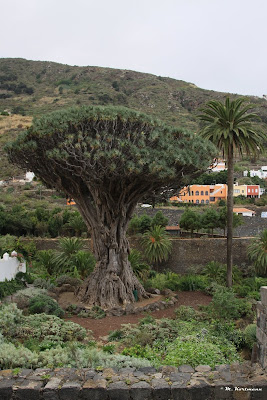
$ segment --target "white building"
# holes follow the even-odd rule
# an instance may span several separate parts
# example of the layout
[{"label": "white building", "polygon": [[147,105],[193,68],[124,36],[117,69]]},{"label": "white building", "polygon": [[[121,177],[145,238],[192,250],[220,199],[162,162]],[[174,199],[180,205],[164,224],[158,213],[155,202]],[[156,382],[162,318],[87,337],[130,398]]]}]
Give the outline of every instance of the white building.
[{"label": "white building", "polygon": [[[251,170],[249,171],[250,175],[250,177],[254,177],[256,176],[260,178],[261,179],[266,179],[267,177],[267,166],[262,166],[261,169],[257,170]],[[246,171],[248,170],[244,171],[243,175],[246,177],[248,176],[248,171]]]}]

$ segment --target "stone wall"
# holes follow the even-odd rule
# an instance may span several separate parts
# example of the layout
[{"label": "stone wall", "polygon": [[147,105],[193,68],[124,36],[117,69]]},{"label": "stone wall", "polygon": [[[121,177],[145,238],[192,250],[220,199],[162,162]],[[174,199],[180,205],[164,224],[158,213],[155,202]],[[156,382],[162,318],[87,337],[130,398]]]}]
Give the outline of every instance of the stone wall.
[{"label": "stone wall", "polygon": [[157,370],[151,367],[137,369],[133,368],[125,368],[118,371],[109,367],[98,371],[90,369],[58,368],[54,370],[44,369],[31,370],[27,369],[17,370],[6,370],[0,371],[0,400],[7,400],[132,400],[219,400],[223,399],[248,400],[263,400],[267,398],[267,385],[266,372],[257,364],[251,366],[248,362],[243,364],[219,365],[213,370],[208,366],[204,365],[193,368],[187,364],[177,368],[168,366],[161,367]]},{"label": "stone wall", "polygon": [[[199,238],[187,239],[173,238],[172,241],[173,245],[171,254],[167,262],[162,263],[160,270],[168,269],[177,273],[183,274],[187,272],[190,267],[205,265],[211,261],[217,261],[226,264],[226,238]],[[247,255],[247,249],[248,245],[251,241],[251,238],[233,238],[233,261],[235,265],[241,266],[242,264],[249,265],[249,261]],[[47,249],[55,249],[58,243],[58,239],[35,239],[38,250]],[[132,237],[130,240],[130,244],[132,248],[141,249],[138,239]],[[90,239],[84,239],[87,249],[91,249],[91,243]]]},{"label": "stone wall", "polygon": [[256,333],[257,337],[257,341],[258,359],[263,368],[267,368],[267,286],[263,286],[260,290],[261,296],[261,301],[258,302],[257,307],[257,331]]}]

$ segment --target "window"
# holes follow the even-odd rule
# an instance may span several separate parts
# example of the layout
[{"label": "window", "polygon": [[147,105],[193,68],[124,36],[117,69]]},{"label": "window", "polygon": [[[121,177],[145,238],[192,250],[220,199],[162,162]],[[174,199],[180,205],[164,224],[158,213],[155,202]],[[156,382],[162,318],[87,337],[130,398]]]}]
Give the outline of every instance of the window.
[{"label": "window", "polygon": [[196,204],[199,204],[199,200],[196,200]]},{"label": "window", "polygon": [[203,196],[204,195],[204,191],[201,191],[201,195]]},{"label": "window", "polygon": [[208,191],[205,191],[205,195],[208,195]]},{"label": "window", "polygon": [[204,204],[204,200],[201,200],[201,204]]},{"label": "window", "polygon": [[242,193],[244,193],[244,190],[242,190]]},{"label": "window", "polygon": [[250,189],[248,187],[248,191],[250,194]]},{"label": "window", "polygon": [[209,204],[209,200],[206,200],[206,204]]},{"label": "window", "polygon": [[252,189],[252,193],[254,193],[254,189]]},{"label": "window", "polygon": [[194,191],[191,191],[191,195],[193,196],[194,195]]},{"label": "window", "polygon": [[196,191],[196,196],[200,195],[199,194],[199,191]]},{"label": "window", "polygon": [[215,201],[215,197],[210,197],[210,201],[213,202]]}]

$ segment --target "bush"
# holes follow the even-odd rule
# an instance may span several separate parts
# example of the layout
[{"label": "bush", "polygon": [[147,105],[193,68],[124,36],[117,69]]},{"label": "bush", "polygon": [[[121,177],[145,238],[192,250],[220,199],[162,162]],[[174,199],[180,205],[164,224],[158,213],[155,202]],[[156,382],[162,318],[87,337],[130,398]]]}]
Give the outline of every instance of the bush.
[{"label": "bush", "polygon": [[235,319],[239,318],[243,316],[249,316],[251,313],[251,304],[244,300],[236,298],[235,294],[232,289],[226,288],[222,286],[216,285],[215,290],[212,301],[207,308],[212,316],[215,318],[228,320]]},{"label": "bush", "polygon": [[252,349],[254,344],[257,340],[256,335],[256,324],[250,324],[245,328],[244,332],[245,344],[246,344],[248,348]]},{"label": "bush", "polygon": [[24,287],[24,282],[21,281],[16,279],[13,279],[9,281],[5,280],[4,282],[0,282],[0,299],[2,299],[10,295],[11,295]]},{"label": "bush", "polygon": [[186,321],[190,321],[196,317],[196,311],[193,307],[187,306],[183,306],[183,305],[176,309],[175,312],[176,318],[180,320]]},{"label": "bush", "polygon": [[59,317],[61,317],[65,314],[63,310],[58,304],[55,300],[48,296],[43,294],[40,294],[30,299],[29,306],[29,312],[32,314],[38,314],[45,313],[51,315],[55,315]]}]

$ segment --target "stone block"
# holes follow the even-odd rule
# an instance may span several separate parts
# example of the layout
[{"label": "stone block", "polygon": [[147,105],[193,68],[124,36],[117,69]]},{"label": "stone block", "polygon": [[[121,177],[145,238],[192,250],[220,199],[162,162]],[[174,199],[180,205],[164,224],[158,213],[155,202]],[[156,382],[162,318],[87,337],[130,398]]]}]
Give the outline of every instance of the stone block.
[{"label": "stone block", "polygon": [[267,286],[262,286],[260,289],[261,298],[261,302],[263,306],[267,307]]},{"label": "stone block", "polygon": [[169,400],[171,396],[171,385],[170,385],[163,379],[152,379],[151,384],[153,389],[152,393],[153,395],[153,399],[158,400]]},{"label": "stone block", "polygon": [[45,382],[33,380],[35,381],[27,380],[25,380],[23,383],[18,386],[15,390],[16,395],[15,396],[16,400],[37,400],[41,399],[41,390]]},{"label": "stone block", "polygon": [[196,367],[195,370],[195,371],[203,373],[201,372],[207,372],[211,371],[211,367],[207,365],[200,365]]},{"label": "stone block", "polygon": [[148,373],[152,374],[157,372],[157,370],[153,367],[142,367],[137,370],[145,374],[150,374]]},{"label": "stone block", "polygon": [[182,365],[178,367],[179,372],[186,373],[193,373],[196,371],[189,365]]},{"label": "stone block", "polygon": [[75,381],[71,382],[65,382],[59,391],[59,399],[62,400],[69,400],[78,398],[81,388],[81,384],[78,382],[73,382]]},{"label": "stone block", "polygon": [[266,346],[267,346],[267,336],[265,332],[263,331],[258,327],[257,326],[256,332],[256,336],[257,340],[261,345]]},{"label": "stone block", "polygon": [[124,383],[125,382],[119,381],[118,382],[112,383],[109,385],[108,390],[108,395],[110,400],[130,400],[130,393],[129,386]]},{"label": "stone block", "polygon": [[58,393],[58,389],[61,383],[61,379],[57,377],[52,377],[46,385],[43,390],[43,396],[44,400],[58,400],[59,398]]},{"label": "stone block", "polygon": [[204,379],[199,378],[194,381],[191,382],[192,385],[188,387],[188,390],[192,399],[201,399],[206,400],[215,398],[214,397],[214,387],[207,383]]},{"label": "stone block", "polygon": [[[13,389],[12,389],[15,384],[16,381],[13,379],[5,379],[0,381],[0,399],[3,400],[10,400],[12,396]],[[1,372],[3,372],[2,370]]]},{"label": "stone block", "polygon": [[132,385],[130,391],[131,400],[151,400],[152,396],[152,389],[150,385],[146,382],[144,382],[140,381]]},{"label": "stone block", "polygon": [[191,375],[190,373],[181,373],[177,372],[179,373],[171,373],[170,376],[169,376],[172,383],[175,383],[179,385],[185,385],[190,381]]},{"label": "stone block", "polygon": [[[188,387],[189,386],[175,382],[171,387],[171,398],[174,400],[192,400],[190,390],[189,392]],[[196,397],[196,399],[201,399],[198,397]],[[207,400],[206,398],[205,400]]]}]

